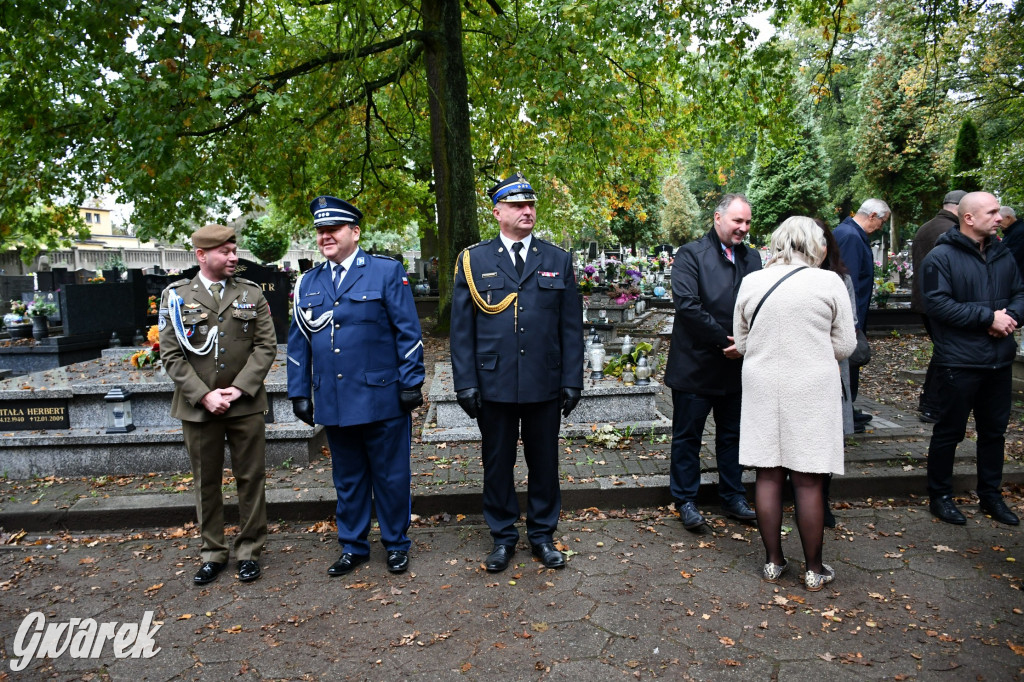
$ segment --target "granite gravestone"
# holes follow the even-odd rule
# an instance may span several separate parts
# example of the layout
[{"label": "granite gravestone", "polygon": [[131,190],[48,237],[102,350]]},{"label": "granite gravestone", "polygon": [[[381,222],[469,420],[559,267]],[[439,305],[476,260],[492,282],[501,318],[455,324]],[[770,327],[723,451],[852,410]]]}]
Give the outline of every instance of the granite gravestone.
[{"label": "granite gravestone", "polygon": [[27,294],[31,300],[34,284],[32,276],[22,276],[2,275],[0,278],[0,314],[6,314],[10,312],[9,300],[24,300],[24,295]]},{"label": "granite gravestone", "polygon": [[146,311],[144,302],[140,303],[137,289],[141,283],[101,283],[97,284],[69,284],[59,292],[61,309],[64,313],[62,322],[65,336],[79,336],[109,339],[114,331],[122,341],[132,339],[137,331],[146,326]]},{"label": "granite gravestone", "polygon": [[63,288],[64,285],[77,283],[76,273],[67,269],[66,267],[62,267],[43,272],[38,272],[36,276],[39,289],[45,291],[51,291],[56,292]]},{"label": "granite gravestone", "polygon": [[[292,282],[291,273],[273,269],[245,259],[239,259],[235,274],[240,277],[254,282],[260,286],[268,303],[275,329],[277,343],[282,344],[287,343],[289,324],[289,295],[291,291]],[[200,269],[197,265],[182,272],[181,278],[193,279]]]}]

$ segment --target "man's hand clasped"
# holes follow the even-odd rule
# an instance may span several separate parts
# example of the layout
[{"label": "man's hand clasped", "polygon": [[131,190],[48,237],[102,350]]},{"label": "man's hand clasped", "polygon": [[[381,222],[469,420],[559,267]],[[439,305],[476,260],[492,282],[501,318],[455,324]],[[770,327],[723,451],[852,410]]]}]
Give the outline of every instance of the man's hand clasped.
[{"label": "man's hand clasped", "polygon": [[424,404],[420,385],[409,389],[402,389],[399,396],[400,404],[402,410],[407,413],[411,413],[416,408]]},{"label": "man's hand clasped", "polygon": [[202,406],[208,411],[216,415],[224,414],[230,407],[231,403],[238,399],[242,394],[241,390],[236,387],[232,386],[231,387],[220,389],[215,389],[206,394],[201,401]]}]

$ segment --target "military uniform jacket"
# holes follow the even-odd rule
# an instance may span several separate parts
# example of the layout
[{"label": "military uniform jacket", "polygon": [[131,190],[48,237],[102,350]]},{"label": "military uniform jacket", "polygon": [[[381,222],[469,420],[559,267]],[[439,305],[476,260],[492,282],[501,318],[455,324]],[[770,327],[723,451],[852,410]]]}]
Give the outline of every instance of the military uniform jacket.
[{"label": "military uniform jacket", "polygon": [[[500,238],[482,242],[464,251],[457,259],[452,306],[450,343],[455,391],[477,387],[486,401],[513,403],[540,402],[558,398],[562,387],[583,388],[583,341],[582,310],[576,287],[571,255],[558,247],[533,236],[521,279]],[[510,294],[518,293],[518,301],[496,314],[488,314],[480,310],[471,295],[463,262],[464,253],[469,253],[471,274],[478,293],[486,303],[498,304]]]},{"label": "military uniform jacket", "polygon": [[[218,308],[214,307],[213,299],[197,274],[192,280],[182,279],[171,284],[162,293],[159,315],[160,356],[165,370],[175,383],[171,412],[172,417],[188,421],[204,421],[241,416],[266,411],[268,406],[264,380],[276,356],[276,338],[268,304],[258,284],[242,278],[228,278]],[[218,345],[203,355],[191,352],[180,344],[174,332],[169,301],[172,293],[181,297],[182,324],[192,348],[201,348],[216,328]],[[201,399],[212,389],[238,387],[243,393],[223,415],[213,415],[202,406]]]},{"label": "military uniform jacket", "polygon": [[288,338],[288,398],[313,398],[315,423],[331,426],[350,426],[395,418],[403,414],[399,401],[399,391],[422,385],[425,376],[421,330],[413,298],[402,265],[396,260],[383,256],[370,256],[359,248],[351,268],[336,291],[332,281],[330,265],[326,262],[303,274],[296,297],[294,313],[314,321],[327,314],[331,321],[320,330],[308,332],[293,319]]}]

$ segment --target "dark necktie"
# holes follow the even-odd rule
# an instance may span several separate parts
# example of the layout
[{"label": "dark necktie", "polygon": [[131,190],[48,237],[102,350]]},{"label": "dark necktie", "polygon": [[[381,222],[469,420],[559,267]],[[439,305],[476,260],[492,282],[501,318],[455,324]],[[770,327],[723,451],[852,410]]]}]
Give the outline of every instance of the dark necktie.
[{"label": "dark necktie", "polygon": [[220,305],[221,301],[220,292],[223,286],[220,282],[215,282],[210,285],[211,296],[212,296],[215,308],[219,310]]},{"label": "dark necktie", "polygon": [[344,266],[337,264],[332,270],[332,281],[334,285],[336,290],[340,287],[340,284],[344,270]]},{"label": "dark necktie", "polygon": [[516,270],[519,276],[522,276],[524,270],[525,264],[522,254],[523,245],[522,242],[517,242],[512,245],[512,249],[515,255],[514,259]]}]

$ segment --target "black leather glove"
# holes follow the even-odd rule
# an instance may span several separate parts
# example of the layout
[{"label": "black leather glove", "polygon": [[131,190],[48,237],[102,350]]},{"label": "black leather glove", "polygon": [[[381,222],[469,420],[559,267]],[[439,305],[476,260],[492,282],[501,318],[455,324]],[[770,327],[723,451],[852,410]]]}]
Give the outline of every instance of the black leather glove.
[{"label": "black leather glove", "polygon": [[561,405],[563,417],[568,417],[569,415],[579,402],[581,399],[581,390],[577,388],[565,387],[561,388],[562,401]]},{"label": "black leather glove", "polygon": [[307,398],[292,398],[293,411],[296,417],[310,426],[314,426],[313,409],[311,401]]},{"label": "black leather glove", "polygon": [[457,400],[460,406],[471,419],[477,419],[481,405],[482,399],[478,388],[470,388],[457,391]]},{"label": "black leather glove", "polygon": [[407,413],[411,413],[416,408],[424,404],[421,389],[421,385],[415,387],[407,389],[401,389],[399,397],[400,405],[402,410]]}]

